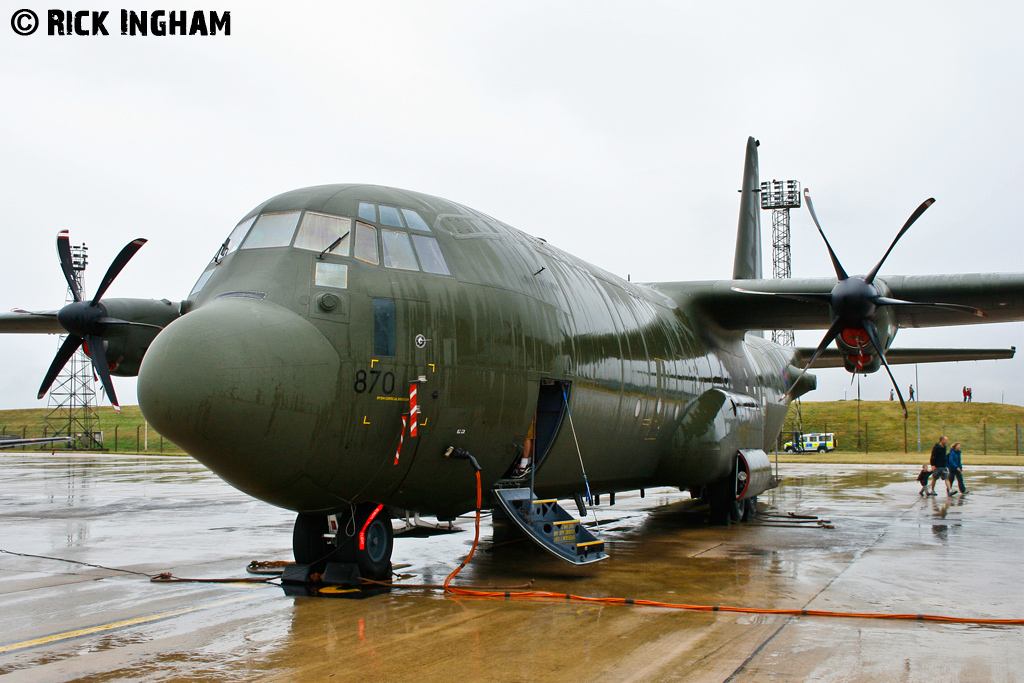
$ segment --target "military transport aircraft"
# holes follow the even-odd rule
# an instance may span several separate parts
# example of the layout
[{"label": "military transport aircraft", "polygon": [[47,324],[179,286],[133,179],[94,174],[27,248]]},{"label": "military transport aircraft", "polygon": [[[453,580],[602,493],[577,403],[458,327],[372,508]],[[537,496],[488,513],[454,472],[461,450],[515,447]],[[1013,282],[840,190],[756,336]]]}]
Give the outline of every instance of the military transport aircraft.
[{"label": "military transport aircraft", "polygon": [[[556,502],[591,495],[665,485],[684,487],[708,501],[714,521],[739,520],[753,513],[755,497],[772,485],[768,454],[780,434],[790,401],[816,386],[805,368],[844,365],[853,372],[872,372],[889,363],[1010,357],[1010,350],[889,349],[898,328],[1024,319],[1024,274],[877,277],[881,262],[865,277],[849,277],[833,252],[837,278],[762,280],[756,140],[747,143],[733,276],[730,280],[636,284],[599,269],[483,213],[437,197],[380,186],[326,185],[285,192],[254,208],[232,229],[183,302],[102,298],[107,287],[145,240],[134,240],[118,255],[91,301],[73,285],[67,232],[58,235],[59,259],[76,301],[56,312],[15,311],[0,317],[0,331],[68,334],[40,388],[41,397],[71,354],[84,345],[112,403],[117,402],[110,375],[138,376],[138,403],[150,424],[240,491],[298,513],[292,541],[297,562],[311,564],[330,559],[356,564],[365,577],[388,577],[393,544],[390,517],[408,511],[450,520],[476,507],[476,466],[490,506],[502,509],[523,531],[557,557],[580,564],[605,558],[603,543]],[[828,329],[818,349],[795,349],[768,342],[757,331],[772,328]],[[907,222],[902,235],[930,201]]]}]

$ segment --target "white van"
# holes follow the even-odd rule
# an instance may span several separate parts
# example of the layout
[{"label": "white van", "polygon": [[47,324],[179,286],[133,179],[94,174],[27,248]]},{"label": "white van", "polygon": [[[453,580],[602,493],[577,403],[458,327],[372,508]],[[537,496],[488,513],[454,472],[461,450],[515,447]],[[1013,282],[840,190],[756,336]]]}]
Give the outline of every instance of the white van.
[{"label": "white van", "polygon": [[801,436],[795,443],[791,441],[784,444],[784,450],[787,452],[829,452],[835,449],[837,445],[834,433],[809,433]]}]

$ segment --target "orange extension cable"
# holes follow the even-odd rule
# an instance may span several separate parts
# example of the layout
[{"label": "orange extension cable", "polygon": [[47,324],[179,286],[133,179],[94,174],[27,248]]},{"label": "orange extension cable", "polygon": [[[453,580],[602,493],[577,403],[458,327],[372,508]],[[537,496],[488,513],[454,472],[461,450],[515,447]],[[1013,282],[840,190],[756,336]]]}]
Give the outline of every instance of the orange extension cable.
[{"label": "orange extension cable", "polygon": [[477,469],[476,474],[477,491],[475,533],[473,544],[467,557],[446,579],[443,585],[443,592],[461,596],[491,599],[553,599],[593,603],[645,606],[704,612],[726,612],[774,615],[925,621],[947,623],[993,625],[1024,625],[1024,619],[1002,619],[968,618],[923,614],[873,613],[842,612],[801,609],[766,609],[725,606],[696,605],[661,602],[641,599],[610,597],[592,597],[543,591],[484,591],[450,586],[451,582],[473,557],[479,542],[482,499],[482,487],[480,473]]}]

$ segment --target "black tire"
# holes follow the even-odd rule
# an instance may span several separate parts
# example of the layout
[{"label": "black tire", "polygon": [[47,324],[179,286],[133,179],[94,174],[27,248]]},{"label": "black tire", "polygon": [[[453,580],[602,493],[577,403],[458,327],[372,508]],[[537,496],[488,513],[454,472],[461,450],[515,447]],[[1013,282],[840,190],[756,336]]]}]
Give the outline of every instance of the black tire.
[{"label": "black tire", "polygon": [[742,501],[743,505],[743,512],[741,521],[746,522],[756,517],[757,511],[757,496],[749,498]]},{"label": "black tire", "polygon": [[790,453],[794,451],[794,449],[792,446],[788,446],[785,448],[785,452],[790,452]]},{"label": "black tire", "polygon": [[299,513],[296,519],[293,531],[293,553],[296,563],[310,565],[316,573],[322,573],[328,561],[337,561],[338,550],[322,536],[328,532],[327,517],[322,515]]},{"label": "black tire", "polygon": [[[344,555],[356,563],[362,577],[375,580],[387,580],[391,578],[392,570],[391,558],[393,550],[394,534],[389,513],[387,507],[379,509],[377,504],[368,502],[357,505],[355,513],[355,536],[347,541]],[[360,547],[359,535],[364,528],[364,544]],[[372,516],[372,521],[367,522]]]},{"label": "black tire", "polygon": [[740,502],[736,500],[732,479],[728,478],[705,487],[709,508],[709,520],[711,524],[727,526],[731,523],[740,521],[742,517],[742,510]]},{"label": "black tire", "polygon": [[827,452],[827,448],[823,446],[819,446],[817,450],[818,453],[822,453]]}]

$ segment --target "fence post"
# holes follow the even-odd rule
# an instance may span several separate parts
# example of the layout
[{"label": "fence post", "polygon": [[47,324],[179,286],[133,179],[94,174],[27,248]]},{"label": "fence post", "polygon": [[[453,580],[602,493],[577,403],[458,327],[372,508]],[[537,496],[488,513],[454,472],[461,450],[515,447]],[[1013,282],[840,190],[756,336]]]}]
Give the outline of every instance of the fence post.
[{"label": "fence post", "polygon": [[140,438],[139,440],[140,434],[141,426],[137,426],[136,431],[136,448],[135,450],[137,453],[140,452],[139,448]]},{"label": "fence post", "polygon": [[907,421],[905,418],[904,423],[904,451],[905,455],[908,451],[907,430]]},{"label": "fence post", "polygon": [[27,426],[23,426],[23,428],[22,439],[27,438]]},{"label": "fence post", "polygon": [[119,425],[115,425],[114,440],[114,452],[117,452],[118,448],[118,429]]},{"label": "fence post", "polygon": [[1020,428],[1019,424],[1015,424],[1015,439],[1016,455],[1019,456],[1020,454]]},{"label": "fence post", "polygon": [[983,420],[983,434],[984,454],[988,455],[987,454],[987,427],[986,422],[987,421]]},{"label": "fence post", "polygon": [[868,454],[869,450],[869,423],[865,422],[864,428],[865,444],[865,454]]},{"label": "fence post", "polygon": [[163,453],[164,444],[164,440],[161,434],[160,443],[160,452]]}]

